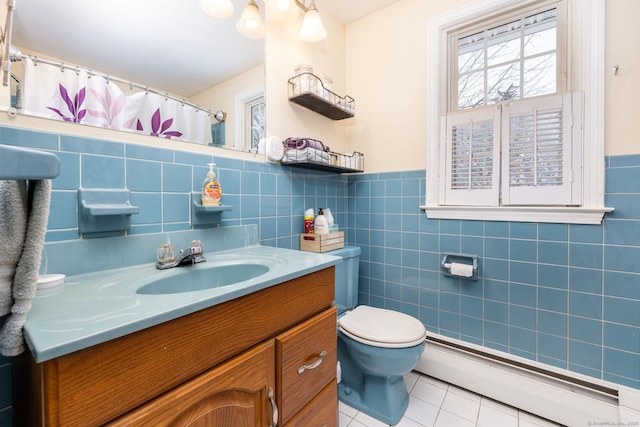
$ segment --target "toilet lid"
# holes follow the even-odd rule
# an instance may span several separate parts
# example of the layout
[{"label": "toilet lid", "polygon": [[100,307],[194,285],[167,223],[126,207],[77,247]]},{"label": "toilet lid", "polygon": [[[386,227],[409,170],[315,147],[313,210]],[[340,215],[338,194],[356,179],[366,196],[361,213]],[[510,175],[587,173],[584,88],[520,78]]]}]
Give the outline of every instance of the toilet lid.
[{"label": "toilet lid", "polygon": [[401,348],[414,346],[424,342],[426,335],[426,330],[423,324],[417,319],[409,315],[395,311],[361,305],[339,318],[339,329],[348,336],[355,340],[368,345],[387,348]]}]

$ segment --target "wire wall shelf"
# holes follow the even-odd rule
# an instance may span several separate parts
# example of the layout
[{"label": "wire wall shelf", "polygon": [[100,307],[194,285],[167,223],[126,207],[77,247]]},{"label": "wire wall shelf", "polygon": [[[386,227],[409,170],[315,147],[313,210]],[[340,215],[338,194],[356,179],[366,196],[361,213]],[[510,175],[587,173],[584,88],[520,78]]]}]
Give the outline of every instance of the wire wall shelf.
[{"label": "wire wall shelf", "polygon": [[360,152],[354,152],[351,154],[346,154],[330,151],[328,147],[319,140],[308,138],[288,138],[283,142],[284,148],[284,154],[281,160],[281,165],[300,167],[308,169],[325,171],[339,173],[356,173],[364,171],[364,154]]},{"label": "wire wall shelf", "polygon": [[288,93],[290,101],[309,109],[333,120],[340,120],[354,117],[355,113],[355,100],[351,97],[347,95],[343,97],[338,95],[327,88],[319,77],[311,73],[305,72],[288,79]]}]

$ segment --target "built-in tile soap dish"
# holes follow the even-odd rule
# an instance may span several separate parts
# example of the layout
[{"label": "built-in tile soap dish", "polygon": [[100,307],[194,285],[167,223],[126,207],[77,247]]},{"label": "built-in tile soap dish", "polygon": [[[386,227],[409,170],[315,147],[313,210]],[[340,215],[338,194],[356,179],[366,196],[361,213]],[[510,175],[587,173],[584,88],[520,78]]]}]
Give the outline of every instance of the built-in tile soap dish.
[{"label": "built-in tile soap dish", "polygon": [[86,237],[102,237],[120,235],[129,229],[131,214],[139,214],[139,207],[131,205],[130,200],[130,191],[126,189],[80,189],[78,192],[78,219],[79,231]]},{"label": "built-in tile soap dish", "polygon": [[201,203],[201,193],[197,192],[191,192],[191,225],[197,228],[201,228],[214,226],[220,223],[222,219],[220,214],[225,211],[229,211],[233,209],[230,205],[206,206]]}]

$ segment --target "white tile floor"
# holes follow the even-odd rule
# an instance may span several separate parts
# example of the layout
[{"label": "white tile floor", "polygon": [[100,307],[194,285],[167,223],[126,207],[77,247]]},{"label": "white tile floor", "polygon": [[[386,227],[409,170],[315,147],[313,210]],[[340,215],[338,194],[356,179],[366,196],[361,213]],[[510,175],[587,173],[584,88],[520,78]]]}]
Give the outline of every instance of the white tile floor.
[{"label": "white tile floor", "polygon": [[[413,372],[405,376],[405,382],[410,393],[410,403],[404,416],[396,426],[401,427],[517,427],[555,427],[559,425],[544,419],[539,418],[528,413],[500,403],[458,387],[427,376]],[[339,427],[383,427],[387,425],[339,401]]]}]

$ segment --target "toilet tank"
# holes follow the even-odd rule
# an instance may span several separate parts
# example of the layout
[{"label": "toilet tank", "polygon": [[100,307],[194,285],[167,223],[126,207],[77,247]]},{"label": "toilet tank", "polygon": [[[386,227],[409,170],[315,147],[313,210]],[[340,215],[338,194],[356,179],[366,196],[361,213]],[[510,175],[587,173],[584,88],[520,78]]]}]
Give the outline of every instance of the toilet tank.
[{"label": "toilet tank", "polygon": [[347,309],[354,308],[358,303],[359,262],[361,248],[356,246],[345,246],[344,248],[328,252],[326,254],[342,257],[343,261],[335,266],[335,303],[338,308],[339,314]]}]

